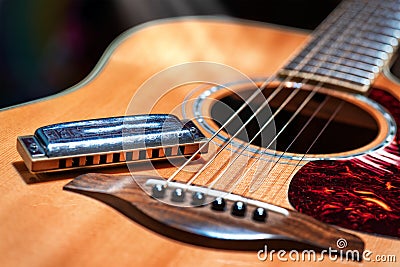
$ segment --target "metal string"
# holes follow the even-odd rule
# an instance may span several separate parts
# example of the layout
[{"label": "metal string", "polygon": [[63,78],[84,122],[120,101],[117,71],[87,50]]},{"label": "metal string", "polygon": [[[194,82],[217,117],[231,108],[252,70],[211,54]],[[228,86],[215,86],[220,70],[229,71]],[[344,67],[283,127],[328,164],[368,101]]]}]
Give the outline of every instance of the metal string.
[{"label": "metal string", "polygon": [[[324,126],[320,131],[319,133],[307,150],[301,157],[299,161],[298,160],[295,166],[291,172],[283,182],[281,188],[287,183],[295,170],[296,170],[300,163],[309,152],[314,145],[325,130],[339,112],[343,106],[344,102],[343,99],[338,106],[337,106],[327,122]],[[378,7],[382,4],[378,3],[375,10],[371,13],[375,13],[378,11]],[[261,195],[265,195],[266,193],[267,188],[265,188],[263,194]],[[308,120],[311,121],[313,117],[315,117],[316,113],[315,116],[313,113],[313,116]],[[361,29],[365,28],[367,24],[364,24],[364,25]],[[369,21],[370,20],[372,16],[370,16],[367,21]],[[361,32],[360,30],[356,36],[358,36]],[[277,163],[281,158],[281,156],[276,163],[274,165],[278,164]],[[271,187],[273,187],[275,183],[272,183]],[[347,50],[345,54],[346,54],[350,53]],[[289,145],[290,147],[294,141]],[[279,190],[276,191],[280,191],[280,188]],[[309,124],[308,121],[307,124]],[[296,138],[297,140],[297,135]]]},{"label": "metal string", "polygon": [[[167,183],[173,180],[208,144],[229,124],[230,124],[236,116],[249,104],[246,103],[253,101],[259,94],[261,92],[277,77],[273,76],[265,81],[260,87],[258,91],[257,89],[246,101],[207,141],[185,162],[168,178]],[[343,6],[346,4],[342,4],[342,7],[338,7],[332,14],[334,14],[327,18],[325,23],[322,23],[320,27],[315,31],[316,35],[323,32],[323,28],[325,24],[332,21],[340,18],[345,12],[346,10]],[[300,72],[300,70],[308,61],[311,56],[307,55],[296,67],[295,71],[295,75]],[[243,130],[250,120],[248,120],[239,130],[234,136],[230,138],[224,146],[219,150],[218,154],[230,143],[231,143],[240,131]],[[279,91],[283,89],[284,83],[290,81],[294,76],[288,76],[275,91],[277,92],[273,94],[273,97],[279,93]],[[203,171],[212,163],[207,163],[207,166],[202,168],[199,172]],[[268,104],[272,97],[262,105],[264,107]],[[215,155],[209,162],[214,160],[218,155]],[[258,113],[258,112],[251,117],[254,118]],[[315,51],[309,54],[315,54]],[[336,13],[340,13],[337,16]]]},{"label": "metal string", "polygon": [[[214,187],[216,183],[217,183],[236,161],[246,150],[255,139],[266,127],[275,117],[289,102],[300,89],[300,87],[295,89],[290,96],[284,101],[278,109],[273,115],[261,128],[249,142],[242,148],[240,148],[235,151],[236,157],[230,163],[213,181],[208,187],[210,189]],[[270,147],[277,138],[286,128],[306,105],[320,88],[321,88],[324,82],[320,82],[317,86],[314,87],[312,91],[292,116],[289,120],[275,137],[267,146],[264,150],[264,152]],[[190,180],[186,183],[188,186],[192,184],[201,173],[201,172],[207,168],[216,157],[215,155],[201,170]],[[259,158],[253,161],[251,165],[236,183],[240,182],[252,168],[261,158],[260,156]],[[311,73],[308,79],[303,79],[302,83],[305,83],[315,74]],[[322,59],[319,65],[313,67],[313,70],[319,68],[322,63],[325,63]],[[340,66],[337,62],[336,66]],[[334,72],[334,69],[329,70]],[[242,150],[238,153],[239,149]],[[344,39],[344,36],[340,37]],[[346,30],[349,31],[349,29]]]},{"label": "metal string", "polygon": [[[339,105],[336,107],[334,112],[332,113],[327,122],[324,126],[320,131],[317,136],[313,141],[306,151],[302,156],[300,160],[298,160],[296,164],[293,168],[289,175],[288,174],[286,179],[284,179],[284,180],[281,187],[277,192],[279,192],[282,188],[288,181],[301,162],[308,153],[313,146],[314,146],[316,142],[329,125],[340,110],[345,102],[343,101],[341,101]],[[264,191],[261,196],[265,196],[266,192],[267,194],[267,189],[264,189]]]},{"label": "metal string", "polygon": [[[245,147],[216,179],[212,183],[208,188],[212,188],[246,149],[265,128],[272,120],[289,102],[297,93],[300,89],[300,87],[291,92],[292,93],[268,121]],[[196,174],[187,184],[189,185],[194,182],[199,175],[213,162],[218,155],[245,127],[269,102],[274,97],[279,93],[275,93],[269,97],[269,98],[256,112],[227,142],[209,162],[199,171]],[[322,86],[325,82],[320,82],[312,91],[280,131],[265,149],[266,150],[286,128],[300,112]],[[272,169],[288,150],[294,142],[300,135],[326,102],[326,100],[318,107],[309,120],[303,127],[296,137],[281,155],[270,170]],[[313,142],[296,166],[297,167],[328,125],[337,114],[344,102],[342,101],[323,128],[317,137]],[[232,121],[234,116],[235,117],[245,108],[246,104],[245,102],[234,115],[230,118],[225,123],[209,140],[210,141]],[[261,87],[261,89],[256,91],[247,101],[250,102],[255,99],[255,97],[272,81],[269,78]],[[308,59],[317,51],[313,49],[314,53],[310,53],[307,57],[303,58],[301,63],[296,66],[296,71],[306,64]],[[171,181],[196,155],[194,155],[187,161],[185,166],[181,166],[167,181]],[[242,178],[237,181],[235,185],[239,183],[241,179],[245,176],[260,159],[261,157],[253,161],[250,167],[248,167]],[[287,77],[285,81],[281,83],[280,87],[276,91],[281,91],[286,80],[289,80],[293,77]],[[325,60],[321,60],[319,65],[312,67],[318,69]],[[300,83],[306,83],[310,78],[308,77]],[[318,46],[323,45],[319,41]],[[344,59],[341,57],[339,63]],[[335,66],[340,66],[338,62]],[[336,46],[332,45],[331,49]],[[341,38],[345,38],[343,34]],[[311,73],[311,77],[315,74]],[[330,72],[335,70],[331,69]],[[324,38],[326,38],[326,34]]]}]

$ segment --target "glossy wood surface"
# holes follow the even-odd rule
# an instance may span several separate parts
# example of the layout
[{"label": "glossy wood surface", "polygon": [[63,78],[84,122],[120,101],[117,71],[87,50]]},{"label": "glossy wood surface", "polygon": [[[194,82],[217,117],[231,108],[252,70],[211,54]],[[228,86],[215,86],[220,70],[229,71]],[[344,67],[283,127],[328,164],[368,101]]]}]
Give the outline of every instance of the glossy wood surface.
[{"label": "glossy wood surface", "polygon": [[[34,176],[27,171],[15,148],[17,136],[31,134],[40,126],[59,122],[103,117],[124,115],[135,90],[150,76],[167,67],[184,62],[201,60],[219,62],[236,68],[252,77],[272,75],[307,39],[306,34],[289,30],[252,24],[234,23],[227,21],[189,19],[152,24],[132,31],[119,40],[117,45],[112,46],[96,73],[83,83],[77,85],[71,92],[49,99],[13,108],[0,112],[1,129],[0,136],[1,177],[0,182],[0,261],[2,266],[267,266],[281,266],[287,264],[276,259],[272,262],[259,262],[256,252],[226,251],[199,247],[178,242],[155,233],[133,222],[108,206],[88,198],[61,189],[71,179],[79,174],[75,172]],[[396,266],[400,260],[399,251],[400,241],[356,233],[366,242],[366,248],[377,254],[398,254],[397,263],[379,263],[379,266]],[[287,198],[287,183],[278,179],[279,187],[282,193],[276,198],[267,200],[290,208]],[[400,88],[382,76],[375,83],[400,98]],[[183,90],[170,96],[170,103],[180,103],[188,92]],[[326,261],[306,264],[310,266],[333,266],[341,262]],[[109,173],[123,173],[128,171],[122,168],[100,170]],[[352,263],[348,266],[377,266],[372,262]],[[160,164],[160,172],[167,174],[172,171],[168,166]],[[157,87],[149,95],[158,96]],[[304,263],[291,263],[303,267]],[[160,105],[158,113],[164,108]]]}]

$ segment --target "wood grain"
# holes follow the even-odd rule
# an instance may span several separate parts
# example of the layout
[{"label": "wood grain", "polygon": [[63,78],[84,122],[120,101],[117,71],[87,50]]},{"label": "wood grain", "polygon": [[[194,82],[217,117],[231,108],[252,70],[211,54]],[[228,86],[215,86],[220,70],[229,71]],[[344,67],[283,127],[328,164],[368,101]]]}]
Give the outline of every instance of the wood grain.
[{"label": "wood grain", "polygon": [[[1,208],[0,213],[0,261],[3,266],[190,266],[279,266],[286,264],[278,261],[260,263],[255,252],[229,251],[199,247],[175,241],[155,233],[129,220],[111,208],[91,199],[63,191],[62,187],[72,178],[78,176],[76,172],[36,176],[28,173],[15,149],[17,136],[32,134],[37,127],[53,123],[93,118],[124,115],[135,90],[149,77],[165,68],[179,63],[202,60],[222,63],[236,68],[252,77],[272,75],[307,38],[306,34],[278,28],[216,20],[187,19],[153,24],[132,31],[119,40],[119,44],[111,47],[110,55],[88,80],[78,85],[68,93],[49,99],[0,112],[0,137],[1,176],[0,185]],[[397,254],[400,241],[357,233],[366,242],[366,248],[376,254]],[[290,208],[286,196],[288,183],[281,182],[277,188],[283,193],[267,200]],[[190,88],[173,93],[167,103],[158,106],[157,112],[169,109],[168,104],[182,101]],[[398,86],[381,76],[375,84],[388,89],[396,96],[400,96]],[[333,266],[341,262],[326,261],[306,264],[308,266]],[[174,170],[168,165],[160,164],[159,173],[166,176]],[[108,173],[128,173],[126,168],[99,170]],[[283,165],[281,176],[293,174],[291,169]],[[353,266],[376,266],[371,262],[349,264]],[[156,97],[158,93],[155,87],[148,97]],[[383,263],[378,266],[394,266],[393,263]],[[139,172],[146,167],[136,166]],[[304,267],[304,262],[296,265]]]}]

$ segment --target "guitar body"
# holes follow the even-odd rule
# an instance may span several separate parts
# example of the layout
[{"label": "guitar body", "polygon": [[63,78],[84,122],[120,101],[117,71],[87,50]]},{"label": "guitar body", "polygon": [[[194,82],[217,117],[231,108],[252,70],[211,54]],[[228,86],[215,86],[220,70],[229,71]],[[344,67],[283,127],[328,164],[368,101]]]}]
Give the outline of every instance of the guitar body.
[{"label": "guitar body", "polygon": [[[0,190],[1,208],[0,247],[1,253],[0,260],[3,266],[197,266],[278,266],[286,264],[277,260],[266,263],[258,260],[256,252],[228,251],[201,247],[179,242],[155,233],[130,220],[108,206],[94,200],[61,189],[71,179],[84,172],[70,172],[36,175],[29,173],[15,148],[16,136],[33,133],[40,126],[66,121],[124,115],[136,89],[151,76],[168,67],[185,62],[200,61],[210,61],[229,65],[252,77],[267,77],[277,71],[286,61],[309,38],[307,33],[272,26],[215,19],[200,19],[193,18],[152,23],[131,30],[116,40],[106,52],[95,69],[85,80],[63,93],[49,98],[0,111],[1,171]],[[298,198],[303,194],[317,198],[310,187],[301,189],[303,185],[314,186],[305,182],[308,174],[321,172],[329,164],[333,169],[326,176],[327,180],[332,179],[332,173],[346,168],[343,162],[305,163],[295,167],[295,172],[287,171],[287,164],[277,167],[282,173],[274,177],[277,192],[268,196],[259,196],[261,200],[291,209],[295,207],[311,216],[315,207],[309,207]],[[374,255],[396,255],[400,261],[399,239],[347,230],[361,237],[365,243],[365,249],[372,251]],[[154,113],[167,113],[182,102],[193,88],[188,86],[169,95],[153,109]],[[389,101],[398,101],[400,97],[400,86],[382,74],[373,85],[392,97]],[[160,162],[158,171],[161,176],[168,177],[174,168]],[[104,168],[101,173],[118,174],[130,173],[127,168]],[[161,95],[157,88],[153,88],[148,94],[148,98],[142,99],[144,105]],[[373,261],[352,264],[358,266],[375,266]],[[341,263],[327,260],[323,262],[326,267]],[[383,266],[394,266],[399,263],[379,263]],[[308,266],[316,266],[323,263],[306,262]],[[399,218],[395,217],[390,223],[399,224]],[[322,216],[318,218],[327,222],[330,217]],[[361,173],[373,178],[373,172]],[[392,214],[399,216],[399,210],[392,210]],[[331,223],[347,226],[335,220]],[[353,168],[355,177],[360,171]],[[391,186],[400,186],[398,180]],[[143,172],[138,165],[137,172]],[[392,114],[398,122],[397,114]]]}]

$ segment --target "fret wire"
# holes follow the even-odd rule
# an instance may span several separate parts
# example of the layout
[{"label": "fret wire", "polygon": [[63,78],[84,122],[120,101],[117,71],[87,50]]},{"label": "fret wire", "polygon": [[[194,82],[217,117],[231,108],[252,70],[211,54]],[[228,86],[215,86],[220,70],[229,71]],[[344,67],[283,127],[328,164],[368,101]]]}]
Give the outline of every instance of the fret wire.
[{"label": "fret wire", "polygon": [[[392,1],[384,0],[386,1],[382,1],[382,5],[383,7],[391,9],[396,11],[400,11],[400,1]],[[391,1],[393,4],[392,6],[390,3]]]},{"label": "fret wire", "polygon": [[[360,54],[360,57],[371,57],[363,59],[364,62],[368,64],[372,64],[380,70],[384,62],[387,62],[392,55],[395,45],[397,46],[398,41],[395,37],[400,36],[400,31],[397,29],[391,29],[382,25],[394,26],[398,24],[394,19],[391,23],[382,22],[375,13],[382,14],[382,8],[375,9],[371,4],[367,9],[376,11],[369,16],[368,17],[368,23],[359,23],[363,20],[357,15],[347,27],[353,28],[354,31],[346,34],[341,34],[343,42],[336,40],[337,48],[333,50],[333,56],[338,57],[342,57],[343,51],[349,51],[356,54]],[[393,37],[392,38],[382,37],[380,38],[372,37],[381,41],[385,40],[389,42],[380,46],[375,41],[375,47],[369,48],[367,44],[362,44],[363,42],[358,38],[354,38],[354,32],[355,32],[359,35],[361,30],[363,37],[373,36],[367,32],[370,31],[376,31]],[[371,80],[367,83],[363,80],[359,80],[362,85],[369,84],[376,78],[376,71],[371,73],[371,75],[365,75],[365,73],[360,72],[354,73],[350,68],[348,75],[350,81],[354,82],[357,79],[350,79],[350,77],[357,76],[366,77]],[[319,43],[319,37],[318,34],[305,48],[309,51],[315,49],[315,45]],[[294,58],[284,69],[293,69],[293,65],[295,65],[299,58],[304,57],[304,52],[301,54]],[[332,52],[328,53],[326,48],[322,47],[320,52],[327,54],[332,54]],[[334,76],[339,76],[338,78],[347,80],[342,74],[331,75]],[[333,28],[342,29],[336,23]],[[341,71],[345,70],[347,68],[343,67]],[[350,59],[355,58],[352,54]],[[331,29],[331,31],[335,31],[335,29]],[[364,17],[366,17],[363,12]]]},{"label": "fret wire", "polygon": [[[379,36],[381,36],[385,37],[386,41],[383,40],[383,38],[377,39],[376,37],[372,37],[375,39],[370,39],[373,41],[382,43],[388,45],[393,45],[393,38],[397,40],[396,35],[393,35],[393,31],[392,33],[387,33],[388,29],[385,30],[387,31],[382,32],[381,29],[376,29],[376,28],[365,30],[365,24],[364,26],[361,22],[357,24],[353,23],[352,27],[354,31],[355,32],[350,32],[348,35],[349,38],[353,36],[356,31],[357,35],[362,28],[365,35],[360,36],[360,37],[368,39],[369,36],[371,38],[370,34],[379,34]],[[317,38],[313,38],[313,39],[308,45],[308,46],[312,46],[317,43],[318,43],[319,40],[317,36]],[[399,28],[400,26],[400,21],[399,23]]]},{"label": "fret wire", "polygon": [[[369,64],[379,67],[383,67],[384,63],[385,62],[381,59],[374,57],[357,53],[350,53],[352,54],[347,54],[347,58],[354,60],[363,62]],[[328,55],[333,55],[337,57],[342,57],[343,53],[343,51],[337,48],[334,48],[330,50],[326,49],[319,51],[321,54]],[[344,51],[347,52],[353,52],[351,51]]]},{"label": "fret wire", "polygon": [[[364,63],[369,65],[379,67],[377,68],[382,67],[384,62],[381,60],[376,58],[363,55],[355,53],[350,53],[352,54],[347,54],[346,59]],[[343,56],[343,51],[334,48],[330,50],[320,50],[318,54],[317,55],[322,57],[326,55],[331,56],[338,58],[342,58]],[[300,53],[299,57],[297,57],[293,60],[295,60],[298,58],[300,58],[306,54],[311,50],[304,50],[304,51]]]},{"label": "fret wire", "polygon": [[[399,11],[395,11],[388,9],[384,7],[381,7],[379,11],[377,13],[375,10],[371,10],[371,15],[373,12],[373,16],[376,20],[376,22],[378,22],[388,24],[390,25],[394,23],[394,28],[398,28],[396,26],[396,22],[400,21]],[[369,14],[364,14],[367,15]]]},{"label": "fret wire", "polygon": [[400,13],[399,11],[395,11],[388,9],[380,9],[377,14],[377,16],[386,17],[384,18],[392,19],[400,21]]},{"label": "fret wire", "polygon": [[[379,40],[372,40],[365,38],[360,38],[354,39],[356,38],[352,38],[351,39],[352,35],[349,35],[342,41],[347,44],[351,44],[350,39],[354,40],[353,41],[353,44],[355,44],[360,47],[363,47],[371,49],[375,51],[380,51],[388,53],[392,53],[394,49],[393,50],[393,45],[391,45],[392,40],[388,38],[386,39],[386,43],[383,39]],[[316,39],[312,41],[311,41],[309,45],[308,46],[310,47],[315,44],[320,40]],[[332,42],[336,42],[336,39],[333,37],[331,37]]]},{"label": "fret wire", "polygon": [[376,58],[384,61],[388,59],[388,54],[384,52],[379,51],[375,51],[371,49],[364,48],[358,47],[354,47],[352,43],[345,44],[339,42],[336,47],[336,49],[340,49],[338,50],[354,53],[356,53],[364,56],[368,56],[372,58]]},{"label": "fret wire", "polygon": [[[348,28],[348,25],[347,21],[343,21],[339,19],[343,18],[347,13],[346,11],[342,16],[338,17],[338,19],[339,21],[330,28],[329,30],[322,33],[316,35],[310,43],[306,45],[305,49],[308,49],[310,52],[315,50],[316,46],[322,47],[323,49],[324,45],[321,45],[320,42],[321,34],[325,41],[324,41],[326,44],[326,38],[331,38],[328,36],[335,35],[335,33],[342,33],[342,28],[337,27],[338,25],[342,25],[346,28]],[[358,16],[357,20],[364,19],[365,22],[365,18],[359,18],[359,16]],[[340,39],[344,38],[343,34],[340,35]],[[309,56],[309,52],[304,56]],[[354,21],[356,19],[352,18],[350,18]],[[319,40],[315,43],[314,40]],[[336,42],[334,45],[337,46]]]},{"label": "fret wire", "polygon": [[[352,39],[354,40],[353,43],[355,45],[376,51],[379,51],[390,54],[393,53],[394,49],[390,44],[387,44],[371,40],[361,39]],[[347,40],[345,40],[346,45],[351,43]]]},{"label": "fret wire", "polygon": [[[387,26],[371,23],[370,23],[366,25],[361,24],[357,24],[354,22],[352,23],[351,23],[355,32],[357,32],[361,30],[361,28],[363,32],[367,32],[374,33],[395,38],[397,39],[400,37],[399,32],[400,23],[398,28],[392,28]],[[372,18],[372,17],[373,16],[369,17]]]},{"label": "fret wire", "polygon": [[[325,77],[324,75],[320,75],[315,73],[313,73],[313,82],[318,82],[322,79],[324,79],[325,84],[326,88],[329,88],[329,85],[333,85],[337,87],[350,89],[355,91],[362,92],[366,92],[369,88],[371,84],[370,82],[367,82],[367,84],[358,84],[350,81],[329,77]],[[293,81],[297,81],[298,82],[302,80],[300,79],[305,79],[305,77],[308,77],[309,73],[303,72],[305,73],[300,73],[295,76],[294,78],[292,77]],[[288,75],[292,75],[292,71],[284,71],[281,73]]]},{"label": "fret wire", "polygon": [[375,41],[376,42],[389,45],[393,47],[397,47],[399,43],[397,39],[393,37],[389,36],[379,33],[367,32],[363,32],[361,36],[360,35],[360,39]]},{"label": "fret wire", "polygon": [[[340,64],[347,67],[349,67],[362,70],[367,72],[377,74],[380,70],[377,66],[354,60],[348,57],[347,56],[345,61]],[[320,54],[315,56],[310,59],[310,61],[313,65],[317,64],[313,62],[319,62],[317,61],[323,60],[322,53]],[[335,63],[340,59],[340,57],[334,56],[332,54],[327,58],[326,62]],[[296,64],[298,63],[297,58],[293,60]]]},{"label": "fret wire", "polygon": [[[323,22],[321,27],[324,31],[320,31],[313,34],[313,40],[317,39],[321,36],[326,37],[324,36],[330,35],[334,35],[334,31],[338,34],[340,34],[341,33],[343,29],[338,27],[338,25],[343,25],[344,28],[347,28],[348,25],[354,22],[355,18],[351,15],[349,14],[349,10],[344,10],[344,13],[337,17],[336,21],[333,22],[335,23],[327,22],[325,23]],[[360,18],[357,14],[358,19],[363,19],[362,17]]]},{"label": "fret wire", "polygon": [[323,68],[321,65],[317,70],[313,70],[312,66],[308,67],[305,67],[301,69],[305,71],[304,72],[310,73],[312,70],[315,74],[319,75],[318,74],[322,76],[327,76],[331,78],[335,78],[340,79],[346,81],[363,84],[364,85],[370,85],[371,83],[371,79],[369,78],[365,78],[346,73],[342,72],[335,68],[334,73],[333,71],[332,73],[330,69]]},{"label": "fret wire", "polygon": [[[328,48],[330,47],[324,47],[326,46],[321,47],[320,53],[323,54],[329,55],[333,53],[335,53],[333,55],[338,57],[342,57],[343,51],[350,52],[354,54],[359,55],[367,58],[363,61],[366,63],[371,63],[379,67],[382,67],[384,62],[387,58],[387,57],[383,56],[379,57],[378,54],[376,57],[375,55],[371,53],[367,54],[360,50],[356,51],[351,49],[351,46],[344,47],[339,43],[332,49]],[[309,52],[311,50],[307,49],[306,49],[305,53]],[[350,58],[353,54],[349,54]]]},{"label": "fret wire", "polygon": [[380,17],[375,17],[374,16],[376,25],[385,27],[393,29],[397,29],[399,28],[398,26],[400,22],[399,20],[387,19],[383,19]]},{"label": "fret wire", "polygon": [[[363,78],[369,79],[374,78],[377,74],[379,72],[375,72],[367,71],[350,66],[342,65],[344,64],[339,64],[336,62],[326,60],[322,62],[321,68],[328,69],[332,69],[333,66],[337,67],[337,71],[346,74],[357,76]],[[313,67],[311,66],[316,66],[320,64],[321,60],[312,60],[308,62],[308,66]],[[287,69],[293,69],[297,63],[292,63],[287,66]]]},{"label": "fret wire", "polygon": [[[323,69],[332,69],[333,66],[337,67],[336,72],[339,72],[344,74],[356,76],[362,78],[368,79],[369,80],[375,78],[376,74],[378,73],[369,72],[358,69],[356,69],[333,62],[323,61],[321,67]],[[311,67],[319,65],[318,61],[310,61],[308,65],[309,66]],[[303,66],[302,71],[304,68]],[[289,67],[291,66],[290,64]]]}]

